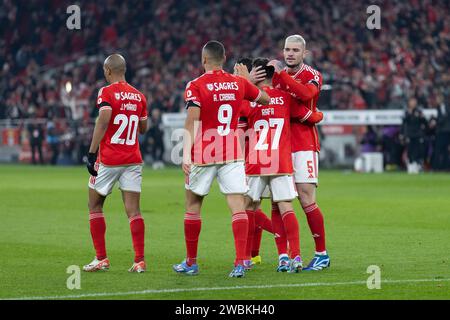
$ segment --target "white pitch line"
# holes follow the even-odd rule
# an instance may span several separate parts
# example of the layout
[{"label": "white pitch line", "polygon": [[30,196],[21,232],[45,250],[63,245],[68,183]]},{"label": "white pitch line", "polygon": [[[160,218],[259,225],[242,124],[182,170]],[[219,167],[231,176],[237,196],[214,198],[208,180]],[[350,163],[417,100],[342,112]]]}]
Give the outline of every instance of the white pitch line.
[{"label": "white pitch line", "polygon": [[[241,286],[219,287],[180,288],[166,289],[151,289],[139,291],[100,293],[93,293],[74,295],[44,296],[37,296],[0,299],[1,300],[43,300],[76,299],[85,298],[104,297],[123,296],[136,295],[151,294],[174,293],[183,292],[206,291],[238,290],[245,289],[256,289],[279,288],[317,287],[328,286],[364,285],[368,282],[366,281],[354,281],[350,282],[336,282],[326,283],[322,282],[316,283],[281,284],[265,285],[249,285]],[[431,282],[449,282],[450,278],[446,279],[416,279],[394,280],[382,280],[380,284],[408,283]]]}]

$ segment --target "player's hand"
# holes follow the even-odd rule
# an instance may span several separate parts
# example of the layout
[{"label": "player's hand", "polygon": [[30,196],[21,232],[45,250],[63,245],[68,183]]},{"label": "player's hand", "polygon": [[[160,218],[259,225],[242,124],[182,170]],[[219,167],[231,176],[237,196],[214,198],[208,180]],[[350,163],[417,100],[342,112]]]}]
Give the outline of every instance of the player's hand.
[{"label": "player's hand", "polygon": [[97,154],[95,153],[89,153],[88,152],[87,161],[86,165],[89,172],[92,176],[97,176],[97,172],[95,169],[95,165],[97,158]]},{"label": "player's hand", "polygon": [[264,69],[262,69],[262,66],[255,67],[257,68],[252,69],[249,75],[250,75],[250,79],[249,80],[254,84],[255,84],[261,81],[265,80],[265,79],[267,75]]},{"label": "player's hand", "polygon": [[275,70],[275,73],[279,73],[283,70],[283,66],[281,62],[282,61],[276,60],[272,60],[267,64],[269,66],[273,66]]},{"label": "player's hand", "polygon": [[183,162],[182,166],[183,172],[186,174],[184,175],[189,175],[190,173],[191,167],[191,163],[189,162]]},{"label": "player's hand", "polygon": [[240,76],[241,76],[249,80],[250,80],[250,75],[247,68],[244,64],[235,64],[234,69],[234,74]]}]

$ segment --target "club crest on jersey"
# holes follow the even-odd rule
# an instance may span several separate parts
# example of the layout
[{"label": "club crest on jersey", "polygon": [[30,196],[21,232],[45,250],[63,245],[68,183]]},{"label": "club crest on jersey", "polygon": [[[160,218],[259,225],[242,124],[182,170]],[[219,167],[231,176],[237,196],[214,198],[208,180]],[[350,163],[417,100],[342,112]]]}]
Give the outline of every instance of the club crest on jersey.
[{"label": "club crest on jersey", "polygon": [[120,99],[120,93],[115,93],[115,97],[117,101],[118,100]]},{"label": "club crest on jersey", "polygon": [[257,105],[257,103],[255,102],[250,102],[250,106],[251,108],[255,108]]},{"label": "club crest on jersey", "polygon": [[209,83],[206,85],[208,90],[211,91],[213,91],[214,87],[213,84]]}]

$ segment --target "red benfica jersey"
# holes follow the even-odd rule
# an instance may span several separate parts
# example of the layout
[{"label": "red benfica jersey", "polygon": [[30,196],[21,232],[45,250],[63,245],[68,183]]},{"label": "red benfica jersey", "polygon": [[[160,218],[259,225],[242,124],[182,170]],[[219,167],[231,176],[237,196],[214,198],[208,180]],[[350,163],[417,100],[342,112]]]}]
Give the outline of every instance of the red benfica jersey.
[{"label": "red benfica jersey", "polygon": [[293,170],[291,154],[290,109],[292,98],[288,92],[270,87],[265,87],[264,89],[270,97],[270,103],[267,107],[254,103],[250,104],[249,112],[247,116],[248,126],[247,132],[249,149],[246,159],[246,171],[247,175],[281,175],[292,174]]},{"label": "red benfica jersey", "polygon": [[[240,140],[241,144],[244,143],[244,156],[246,159],[249,152],[249,149],[248,136],[245,134],[248,128],[248,117],[252,109],[250,101],[244,100],[242,104],[239,121],[238,122],[238,130],[239,134],[242,138]],[[254,103],[251,104],[254,105]]]},{"label": "red benfica jersey", "polygon": [[98,162],[106,166],[119,166],[139,164],[143,163],[139,147],[138,136],[138,131],[139,121],[147,120],[147,104],[145,96],[139,91],[124,81],[120,81],[100,89],[98,94],[97,105],[100,111],[106,109],[112,110],[111,119],[106,132],[100,144]]},{"label": "red benfica jersey", "polygon": [[[292,152],[303,151],[320,151],[320,143],[317,129],[315,125],[304,122],[303,123],[297,120],[293,120],[291,123],[291,134]],[[305,64],[303,64],[299,70],[295,74],[291,74],[292,78],[301,83],[305,84],[313,82],[318,84],[319,92],[322,85],[322,76],[320,72]],[[318,94],[313,98],[308,101],[302,101],[293,94],[297,105],[303,105],[312,111],[316,111],[319,94]],[[284,86],[276,81],[274,76],[274,86],[278,87],[289,92],[289,87]]]},{"label": "red benfica jersey", "polygon": [[193,164],[198,165],[218,164],[244,160],[239,142],[237,129],[242,103],[244,100],[255,101],[259,99],[261,93],[259,89],[243,77],[233,75],[221,70],[207,72],[198,78],[188,83],[185,92],[185,100],[188,107],[200,107],[200,121],[191,154]]}]

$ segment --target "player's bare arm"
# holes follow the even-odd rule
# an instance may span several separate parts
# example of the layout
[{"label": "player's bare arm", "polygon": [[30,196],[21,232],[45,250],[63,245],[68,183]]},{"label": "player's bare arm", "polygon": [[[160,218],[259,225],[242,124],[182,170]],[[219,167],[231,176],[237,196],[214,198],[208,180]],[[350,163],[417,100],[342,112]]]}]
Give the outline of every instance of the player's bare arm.
[{"label": "player's bare arm", "polygon": [[261,105],[269,105],[270,101],[270,96],[263,90],[261,90],[261,94],[258,100],[256,100],[257,103]]},{"label": "player's bare arm", "polygon": [[108,125],[110,121],[112,112],[110,109],[104,109],[99,112],[99,116],[97,119],[95,126],[92,140],[91,145],[89,151],[91,153],[96,153],[98,150],[99,145],[105,134],[108,128]]},{"label": "player's bare arm", "polygon": [[200,107],[189,107],[187,110],[187,116],[185,122],[185,126],[183,150],[183,162],[182,167],[185,174],[188,175],[190,171],[191,163],[191,152],[195,137],[196,132],[195,131],[195,124],[200,118]]},{"label": "player's bare arm", "polygon": [[266,65],[274,67],[274,74],[278,74],[282,71],[283,67],[281,61],[277,60],[272,60]]},{"label": "player's bare arm", "polygon": [[104,109],[100,110],[98,119],[97,120],[95,126],[92,140],[88,155],[87,168],[90,174],[97,177],[97,172],[95,169],[95,164],[97,157],[96,153],[97,153],[100,144],[108,128],[109,123],[111,118],[112,110],[110,109]]},{"label": "player's bare arm", "polygon": [[139,121],[139,133],[141,134],[145,134],[147,132],[148,128],[148,120],[146,119],[147,120],[143,120]]}]

